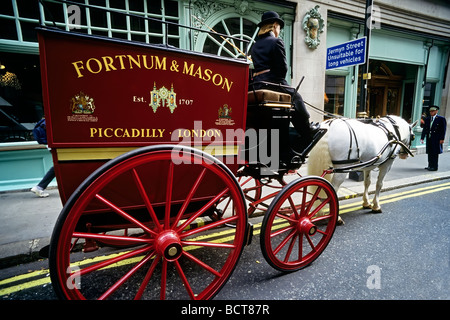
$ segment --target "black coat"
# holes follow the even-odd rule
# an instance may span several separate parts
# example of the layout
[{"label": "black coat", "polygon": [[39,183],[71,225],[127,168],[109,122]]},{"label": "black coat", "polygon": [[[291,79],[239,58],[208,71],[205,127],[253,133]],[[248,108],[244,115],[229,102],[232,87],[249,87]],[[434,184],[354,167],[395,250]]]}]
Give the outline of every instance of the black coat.
[{"label": "black coat", "polygon": [[423,129],[421,136],[422,140],[426,138],[426,153],[431,154],[429,153],[439,154],[443,152],[442,143],[441,145],[440,141],[445,139],[446,130],[447,124],[445,117],[440,116],[436,114],[436,117],[430,129],[431,117],[427,117],[424,122]]},{"label": "black coat", "polygon": [[[311,140],[310,124],[309,121],[310,116],[299,93],[295,91],[295,88],[290,87],[286,79],[288,68],[285,48],[283,40],[277,37],[271,32],[267,32],[257,38],[251,49],[251,56],[254,67],[253,74],[267,70],[271,71],[250,78],[250,85],[249,89],[259,89],[263,88],[271,90],[279,91],[290,94],[292,97],[295,111],[292,116],[291,121],[297,131],[304,139],[307,142]],[[289,87],[281,87],[258,83],[261,81],[284,85]]]},{"label": "black coat", "polygon": [[288,69],[286,58],[286,53],[283,40],[274,36],[272,32],[269,32],[258,37],[251,50],[251,55],[254,66],[254,73],[269,69],[269,72],[262,74],[257,77],[257,81],[266,81],[281,84],[287,84],[285,79]]}]

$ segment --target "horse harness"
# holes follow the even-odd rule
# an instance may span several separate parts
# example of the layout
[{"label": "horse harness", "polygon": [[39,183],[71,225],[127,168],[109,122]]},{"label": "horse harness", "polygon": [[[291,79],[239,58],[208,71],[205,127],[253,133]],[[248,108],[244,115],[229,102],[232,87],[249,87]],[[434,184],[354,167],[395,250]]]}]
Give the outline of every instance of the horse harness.
[{"label": "horse harness", "polygon": [[[387,144],[383,147],[378,155],[369,161],[363,163],[360,158],[360,151],[357,137],[355,132],[352,126],[346,121],[349,119],[340,118],[347,126],[349,131],[350,141],[350,146],[347,159],[345,160],[333,160],[332,162],[334,165],[339,164],[353,164],[355,163],[360,164],[361,168],[374,163],[380,158],[389,145],[394,144],[402,146],[402,151],[399,153],[407,153],[413,156],[408,146],[407,146],[399,139],[401,138],[400,134],[399,127],[395,121],[389,116],[384,116],[392,125],[395,131],[395,133],[390,130],[386,127],[386,124],[381,121],[372,119],[356,119],[359,121],[367,124],[371,124],[381,129],[386,135],[388,140]],[[353,140],[356,146],[357,158],[355,159],[351,159],[351,154],[353,150]],[[383,162],[383,163],[392,158],[397,157],[394,154],[395,148],[392,148],[389,155]],[[329,124],[331,127],[332,122],[337,118],[329,120]],[[351,169],[357,169],[358,165],[351,167]],[[414,137],[412,134],[412,140]]]}]

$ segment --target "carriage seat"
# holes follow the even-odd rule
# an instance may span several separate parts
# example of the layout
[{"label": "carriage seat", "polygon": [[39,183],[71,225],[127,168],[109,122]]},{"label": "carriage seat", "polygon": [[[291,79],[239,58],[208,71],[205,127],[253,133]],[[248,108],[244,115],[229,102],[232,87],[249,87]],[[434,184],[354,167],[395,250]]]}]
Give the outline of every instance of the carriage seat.
[{"label": "carriage seat", "polygon": [[291,102],[291,95],[284,93],[276,91],[264,89],[260,89],[258,90],[254,90],[248,91],[248,104],[251,105],[257,105],[255,104],[261,105],[274,106],[278,104],[282,105],[285,104],[290,106]]}]

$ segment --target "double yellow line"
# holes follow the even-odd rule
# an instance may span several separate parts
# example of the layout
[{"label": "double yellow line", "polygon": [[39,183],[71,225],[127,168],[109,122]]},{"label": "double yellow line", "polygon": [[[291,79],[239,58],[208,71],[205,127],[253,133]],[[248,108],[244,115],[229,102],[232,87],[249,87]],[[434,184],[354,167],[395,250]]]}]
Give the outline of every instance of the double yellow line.
[{"label": "double yellow line", "polygon": [[[39,286],[51,284],[50,277],[48,269],[44,269],[8,278],[0,281],[0,297],[8,295],[19,291],[28,289]],[[385,204],[407,199],[413,197],[421,196],[425,195],[450,189],[450,182],[437,185],[419,188],[415,188],[411,190],[397,193],[380,197],[380,204]],[[362,208],[358,200],[358,204],[354,202],[347,204],[340,205],[340,215],[358,210]],[[94,260],[110,259],[112,256],[104,257],[105,256],[94,259],[90,259],[78,262],[79,265],[89,263],[95,262]],[[227,237],[227,233],[231,231],[223,231],[209,236],[220,237]],[[259,234],[260,232],[261,223],[259,223],[254,225],[254,235]],[[18,282],[22,282],[19,284],[14,284]]]},{"label": "double yellow line", "polygon": [[[381,196],[379,200],[380,204],[385,204],[407,199],[412,197],[416,197],[428,194],[445,190],[450,189],[450,182],[437,185],[419,188],[415,188],[411,190],[384,196]],[[353,202],[345,205],[340,205],[340,214],[342,214],[357,210],[361,208],[361,205],[357,205]]]}]

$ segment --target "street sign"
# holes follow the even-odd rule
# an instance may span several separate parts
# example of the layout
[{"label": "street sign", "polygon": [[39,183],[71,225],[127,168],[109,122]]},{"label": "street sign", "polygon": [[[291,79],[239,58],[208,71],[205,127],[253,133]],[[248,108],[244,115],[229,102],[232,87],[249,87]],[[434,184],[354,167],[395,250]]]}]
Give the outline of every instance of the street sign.
[{"label": "street sign", "polygon": [[363,64],[365,63],[366,51],[366,42],[367,36],[362,38],[356,39],[351,41],[328,48],[327,49],[327,55],[326,68],[327,70],[336,68],[349,66]]}]

